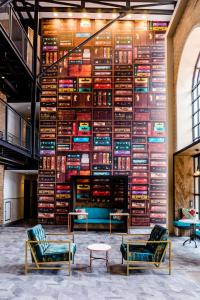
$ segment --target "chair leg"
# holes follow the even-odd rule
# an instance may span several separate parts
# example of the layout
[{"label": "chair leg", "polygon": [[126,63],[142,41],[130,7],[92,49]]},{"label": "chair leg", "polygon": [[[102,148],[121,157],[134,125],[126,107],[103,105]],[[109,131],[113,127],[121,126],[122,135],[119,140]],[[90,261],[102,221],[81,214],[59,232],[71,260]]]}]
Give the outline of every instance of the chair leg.
[{"label": "chair leg", "polygon": [[25,275],[27,275],[28,268],[27,267],[27,242],[25,242],[25,268],[24,272],[25,270]]},{"label": "chair leg", "polygon": [[171,262],[172,258],[171,247],[171,242],[169,242],[169,275],[171,275]]},{"label": "chair leg", "polygon": [[123,254],[122,256],[122,265],[123,263]]},{"label": "chair leg", "polygon": [[127,261],[127,276],[129,276],[129,265]]}]

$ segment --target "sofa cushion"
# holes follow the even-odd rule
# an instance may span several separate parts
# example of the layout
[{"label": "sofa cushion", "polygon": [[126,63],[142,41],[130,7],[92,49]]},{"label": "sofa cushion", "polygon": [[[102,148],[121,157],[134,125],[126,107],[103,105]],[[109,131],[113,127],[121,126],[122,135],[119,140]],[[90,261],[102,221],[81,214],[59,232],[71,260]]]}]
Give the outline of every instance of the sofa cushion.
[{"label": "sofa cushion", "polygon": [[62,261],[68,261],[69,259],[69,251],[70,253],[70,259],[72,259],[76,251],[76,245],[75,243],[71,243],[70,251],[69,249],[69,245],[68,243],[64,244],[53,244],[53,243],[49,245],[47,249],[46,249],[42,259],[43,262]]},{"label": "sofa cushion", "polygon": [[[95,219],[88,219],[88,223],[89,224],[109,224],[110,222],[110,220],[108,219],[102,219],[96,218],[98,219],[93,218]],[[85,224],[87,221],[87,220],[83,219],[79,220],[78,219],[74,219],[74,223],[77,224]],[[112,220],[111,218],[111,223],[114,224],[122,224],[125,222],[122,220]]]},{"label": "sofa cushion", "polygon": [[183,219],[196,219],[196,211],[195,209],[187,208],[182,208],[182,211]]},{"label": "sofa cushion", "polygon": [[109,219],[109,215],[111,211],[112,213],[112,209],[108,208],[104,208],[92,207],[87,207],[86,209],[85,207],[87,214],[88,212],[88,219]]},{"label": "sofa cushion", "polygon": [[[86,213],[86,209],[84,208],[77,208],[76,207],[75,212],[83,213]],[[78,215],[77,218],[77,219],[81,220],[79,219],[85,219],[88,217],[85,215]]]},{"label": "sofa cushion", "polygon": [[[146,246],[142,245],[129,245],[129,254],[128,261],[148,261],[146,262],[153,261],[154,259],[154,255]],[[120,249],[121,252],[124,259],[127,260],[127,244],[121,244]]]},{"label": "sofa cushion", "polygon": [[28,236],[29,240],[34,241],[46,241],[43,243],[38,243],[31,244],[32,248],[33,248],[36,255],[39,260],[42,260],[43,255],[47,248],[48,248],[49,244],[47,241],[45,232],[41,224],[39,224],[35,226],[28,230],[27,231]]},{"label": "sofa cushion", "polygon": [[192,226],[188,223],[185,223],[181,221],[173,221],[173,225],[176,227],[186,229],[188,229]]}]

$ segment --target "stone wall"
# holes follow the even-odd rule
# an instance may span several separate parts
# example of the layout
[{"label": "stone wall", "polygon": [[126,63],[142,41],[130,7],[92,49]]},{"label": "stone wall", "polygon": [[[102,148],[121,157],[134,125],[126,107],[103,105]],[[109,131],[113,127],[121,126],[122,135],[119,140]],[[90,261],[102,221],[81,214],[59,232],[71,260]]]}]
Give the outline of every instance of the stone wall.
[{"label": "stone wall", "polygon": [[2,165],[0,165],[0,225],[4,224],[3,223],[3,219],[4,205],[3,197],[4,181],[4,166]]},{"label": "stone wall", "polygon": [[180,62],[185,43],[190,33],[195,27],[199,25],[200,27],[200,0],[187,0],[187,4],[183,14],[180,20],[175,32],[173,36],[173,66],[174,64],[173,71],[173,81],[174,81],[173,85],[174,91],[173,89],[173,94],[174,102],[173,100],[174,107],[173,105],[174,117],[174,123],[173,121],[174,127],[174,153],[177,149],[177,142],[176,144],[177,136],[177,121],[176,116],[178,112],[176,112],[176,94],[177,80]]},{"label": "stone wall", "polygon": [[[177,196],[181,191],[181,187],[186,186],[184,181],[189,179],[184,176],[180,179],[181,171],[176,173],[177,164],[174,160],[173,155],[177,150],[177,125],[177,116],[180,111],[176,111],[177,103],[176,94],[178,73],[183,50],[188,37],[195,27],[200,26],[200,0],[179,0],[175,10],[175,13],[170,24],[167,35],[167,86],[168,118],[168,226],[171,232],[173,228],[172,222],[175,214],[175,208],[182,205],[186,205],[191,195],[191,188],[189,188],[189,194],[183,193],[186,198],[183,204],[179,196],[176,203],[175,195]],[[192,187],[191,181],[192,176],[191,175],[189,187]],[[190,173],[193,174],[192,165],[190,165],[191,167]],[[179,165],[182,159],[178,159]],[[184,80],[189,80],[186,76]],[[180,138],[184,139],[184,135]]]}]

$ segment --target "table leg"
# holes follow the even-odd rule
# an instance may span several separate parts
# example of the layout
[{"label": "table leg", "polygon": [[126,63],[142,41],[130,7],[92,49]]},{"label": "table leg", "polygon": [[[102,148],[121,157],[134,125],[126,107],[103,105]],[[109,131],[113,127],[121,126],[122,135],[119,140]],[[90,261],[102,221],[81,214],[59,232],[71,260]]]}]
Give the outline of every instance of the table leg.
[{"label": "table leg", "polygon": [[110,235],[111,233],[111,229],[112,231],[111,226],[111,215],[110,218]]},{"label": "table leg", "polygon": [[129,233],[129,216],[127,216],[127,233]]},{"label": "table leg", "polygon": [[70,232],[69,227],[69,213],[68,216],[68,234]]},{"label": "table leg", "polygon": [[92,268],[92,250],[90,250],[90,268]]},{"label": "table leg", "polygon": [[88,231],[88,217],[87,215],[86,222],[86,231]]},{"label": "table leg", "polygon": [[106,266],[108,269],[108,251],[106,251]]}]

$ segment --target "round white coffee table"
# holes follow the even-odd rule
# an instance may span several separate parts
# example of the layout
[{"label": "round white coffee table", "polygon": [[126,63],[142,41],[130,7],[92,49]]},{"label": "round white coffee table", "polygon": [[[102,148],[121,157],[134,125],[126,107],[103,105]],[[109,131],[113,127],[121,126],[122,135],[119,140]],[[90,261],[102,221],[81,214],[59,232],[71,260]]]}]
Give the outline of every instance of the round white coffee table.
[{"label": "round white coffee table", "polygon": [[[92,268],[92,261],[96,259],[101,259],[106,261],[106,267],[108,267],[108,253],[110,249],[111,251],[111,246],[107,244],[99,243],[97,244],[92,244],[87,247],[87,248],[90,252],[90,268]],[[107,253],[106,254],[106,257],[101,257],[93,256],[93,252],[101,252],[99,251]]]}]

